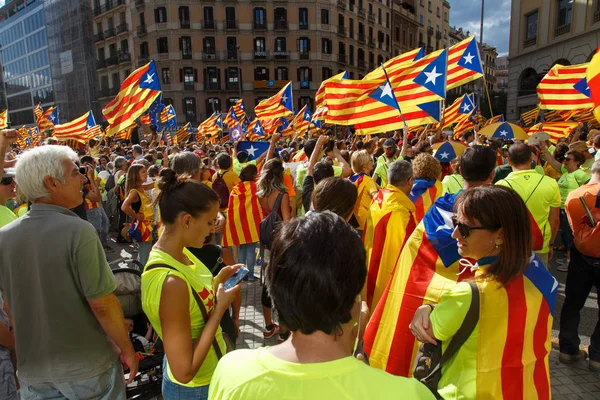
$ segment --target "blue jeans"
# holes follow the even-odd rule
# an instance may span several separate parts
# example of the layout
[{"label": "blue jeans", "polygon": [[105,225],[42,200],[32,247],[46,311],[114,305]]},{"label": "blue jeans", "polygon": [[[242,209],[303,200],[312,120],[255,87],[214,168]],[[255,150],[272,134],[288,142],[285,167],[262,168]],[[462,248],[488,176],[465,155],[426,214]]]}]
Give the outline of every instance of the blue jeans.
[{"label": "blue jeans", "polygon": [[574,241],[573,234],[571,227],[568,220],[568,217],[565,210],[561,208],[560,213],[560,223],[561,239],[563,243],[566,248],[566,251],[570,251]]},{"label": "blue jeans", "polygon": [[99,234],[100,240],[103,246],[108,246],[108,232],[109,220],[104,209],[101,207],[100,207],[87,210],[87,219],[94,227]]},{"label": "blue jeans", "polygon": [[168,376],[167,363],[166,357],[164,356],[163,367],[162,395],[164,400],[208,400],[209,385],[197,387],[189,387],[183,386],[171,381]]},{"label": "blue jeans", "polygon": [[250,271],[248,275],[249,279],[254,277],[254,271],[256,259],[256,249],[259,242],[250,243],[241,245],[240,246],[238,259],[238,263],[245,264]]},{"label": "blue jeans", "polygon": [[114,363],[107,371],[95,377],[84,380],[61,383],[55,383],[49,382],[45,383],[29,384],[21,381],[20,395],[22,400],[63,399],[75,400],[84,399],[100,399],[104,400],[121,399],[125,399],[126,395],[126,388],[123,371],[120,363]]},{"label": "blue jeans", "polygon": [[143,265],[141,266],[145,266],[148,260],[150,252],[151,252],[153,244],[152,241],[148,241],[150,242],[138,242],[139,247],[138,254],[138,261]]}]

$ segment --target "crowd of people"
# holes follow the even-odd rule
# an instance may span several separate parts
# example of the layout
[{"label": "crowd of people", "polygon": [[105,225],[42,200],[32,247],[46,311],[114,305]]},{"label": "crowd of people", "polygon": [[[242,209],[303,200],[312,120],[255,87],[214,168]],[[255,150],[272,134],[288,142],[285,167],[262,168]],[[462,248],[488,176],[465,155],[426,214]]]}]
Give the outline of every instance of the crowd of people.
[{"label": "crowd of people", "polygon": [[[240,149],[240,142],[206,141],[166,146],[153,135],[130,141],[93,140],[72,148],[49,138],[39,147],[22,150],[15,145],[16,130],[0,130],[0,300],[0,397],[8,399],[84,398],[121,399],[138,371],[139,355],[160,344],[163,352],[162,398],[231,399],[294,398],[525,399],[550,397],[549,354],[557,291],[556,274],[567,273],[566,298],[560,314],[560,361],[569,364],[589,360],[589,368],[600,373],[600,328],[596,326],[588,352],[579,349],[579,314],[593,285],[600,291],[600,230],[594,230],[600,213],[600,132],[580,126],[568,138],[532,144],[516,140],[496,140],[469,131],[456,141],[465,149],[453,160],[440,160],[433,148],[453,138],[440,130],[404,131],[370,137],[324,134],[312,138],[271,136],[268,149],[258,156]],[[116,242],[133,245],[142,272],[141,297],[143,319],[125,318],[115,293],[115,277],[106,259]],[[240,338],[241,285],[262,285],[263,338],[277,337],[277,345],[251,350],[235,350]],[[423,380],[413,367],[425,360],[429,377]],[[226,286],[247,269],[242,282]]]}]

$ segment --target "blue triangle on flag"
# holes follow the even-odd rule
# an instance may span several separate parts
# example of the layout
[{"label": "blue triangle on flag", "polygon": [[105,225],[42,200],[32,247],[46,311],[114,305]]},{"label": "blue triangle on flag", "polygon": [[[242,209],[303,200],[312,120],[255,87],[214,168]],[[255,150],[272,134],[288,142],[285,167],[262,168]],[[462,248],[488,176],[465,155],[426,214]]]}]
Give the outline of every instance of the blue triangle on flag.
[{"label": "blue triangle on flag", "polygon": [[90,111],[87,119],[86,128],[85,130],[89,129],[95,126],[96,126],[96,124],[94,116],[92,111]]},{"label": "blue triangle on flag", "polygon": [[514,139],[514,135],[513,130],[509,123],[507,122],[503,122],[502,124],[497,127],[492,137],[493,138],[510,139]]},{"label": "blue triangle on flag", "polygon": [[458,65],[462,67],[470,70],[475,72],[483,74],[482,66],[476,41],[474,37],[469,44],[465,49],[458,62]]},{"label": "blue triangle on flag", "polygon": [[248,160],[251,161],[257,159],[261,155],[267,151],[269,147],[269,142],[261,142],[239,141],[237,147],[237,152],[243,151],[249,154]]},{"label": "blue triangle on flag", "polygon": [[159,81],[155,63],[151,61],[146,71],[142,75],[139,82],[139,87],[142,89],[161,90],[160,82]]},{"label": "blue triangle on flag", "polygon": [[371,98],[387,105],[392,108],[399,109],[399,108],[395,94],[390,83],[387,80],[384,82],[370,93],[369,96]]},{"label": "blue triangle on flag", "polygon": [[458,113],[461,114],[468,114],[472,112],[474,108],[474,106],[469,96],[468,95],[464,95],[459,107]]},{"label": "blue triangle on flag", "polygon": [[452,145],[449,141],[445,141],[437,150],[433,156],[441,162],[449,162],[455,159],[456,157],[456,153]]},{"label": "blue triangle on flag", "polygon": [[446,96],[446,83],[447,61],[447,50],[443,50],[442,53],[427,65],[420,74],[415,77],[414,82],[423,86],[435,94],[443,98]]},{"label": "blue triangle on flag", "polygon": [[452,238],[454,227],[452,222],[453,210],[457,194],[446,194],[435,201],[433,205],[422,220],[425,230],[426,238],[433,247],[435,251],[446,268],[447,268],[462,258],[459,253],[456,240]]},{"label": "blue triangle on flag", "polygon": [[59,118],[58,111],[58,107],[56,107],[52,112],[48,118],[49,121],[56,125],[57,124],[59,124]]},{"label": "blue triangle on flag", "polygon": [[281,104],[286,108],[289,110],[293,111],[293,106],[292,89],[292,85],[288,84],[282,95],[281,100]]},{"label": "blue triangle on flag", "polygon": [[419,51],[415,57],[414,57],[413,61],[417,61],[421,59],[425,56],[425,48],[423,47],[421,47]]},{"label": "blue triangle on flag", "polygon": [[426,103],[418,104],[418,107],[432,117],[437,121],[439,122],[440,121],[442,116],[441,105],[441,101],[434,101]]},{"label": "blue triangle on flag", "polygon": [[263,137],[265,136],[264,131],[264,127],[263,129],[262,125],[258,119],[253,129],[254,134],[259,135],[257,136]]},{"label": "blue triangle on flag", "polygon": [[587,80],[585,76],[584,78],[577,82],[573,87],[577,90],[583,94],[588,97],[591,97],[591,94],[589,86],[587,83]]}]

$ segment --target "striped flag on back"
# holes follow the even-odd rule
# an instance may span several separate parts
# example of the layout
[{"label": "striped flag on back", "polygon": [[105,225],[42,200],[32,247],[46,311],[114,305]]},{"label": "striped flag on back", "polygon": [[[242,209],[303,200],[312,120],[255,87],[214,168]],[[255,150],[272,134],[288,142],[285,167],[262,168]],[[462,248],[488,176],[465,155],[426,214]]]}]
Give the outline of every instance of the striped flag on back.
[{"label": "striped flag on back", "polygon": [[241,182],[234,186],[230,194],[228,206],[227,220],[225,226],[223,237],[223,247],[260,242],[260,223],[263,218],[262,209],[258,200],[256,182],[251,182]]}]

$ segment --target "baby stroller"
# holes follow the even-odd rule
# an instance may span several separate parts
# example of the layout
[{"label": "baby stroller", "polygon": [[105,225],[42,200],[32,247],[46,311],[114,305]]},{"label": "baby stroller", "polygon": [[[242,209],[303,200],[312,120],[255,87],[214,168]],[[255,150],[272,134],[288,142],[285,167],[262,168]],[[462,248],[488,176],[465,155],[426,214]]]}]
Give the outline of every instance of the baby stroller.
[{"label": "baby stroller", "polygon": [[[130,385],[128,385],[126,395],[128,399],[144,400],[155,398],[161,395],[162,379],[162,366],[164,355],[164,349],[159,338],[154,345],[153,349],[149,352],[139,348],[134,340],[134,347],[138,355],[139,363],[138,374]],[[131,318],[134,322],[134,328],[133,332],[143,336],[146,329],[147,318],[144,314],[142,309],[141,294],[141,271],[133,268],[115,268],[113,272],[116,282],[116,288],[115,293],[121,305],[125,318]]]}]

